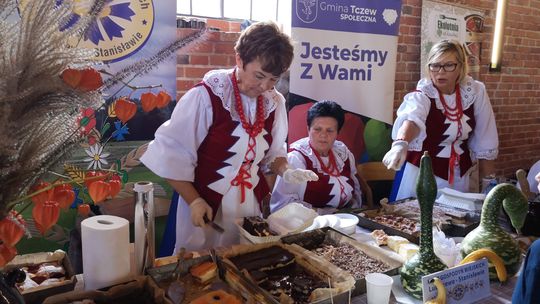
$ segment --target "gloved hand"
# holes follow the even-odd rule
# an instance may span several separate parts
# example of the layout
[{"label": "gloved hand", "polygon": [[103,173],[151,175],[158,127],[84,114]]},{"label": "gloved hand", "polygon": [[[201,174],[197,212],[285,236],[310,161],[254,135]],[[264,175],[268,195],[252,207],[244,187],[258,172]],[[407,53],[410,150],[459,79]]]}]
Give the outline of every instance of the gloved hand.
[{"label": "gloved hand", "polygon": [[289,168],[284,172],[282,177],[285,182],[289,183],[298,184],[309,181],[317,181],[318,177],[314,172],[310,170],[298,169],[291,169]]},{"label": "gloved hand", "polygon": [[536,181],[539,182],[538,186],[537,186],[539,193],[540,191],[540,171],[535,177]]},{"label": "gloved hand", "polygon": [[397,140],[392,143],[391,148],[385,155],[382,161],[385,166],[389,169],[392,169],[396,171],[400,170],[406,159],[408,148],[408,143],[403,140]]},{"label": "gloved hand", "polygon": [[204,227],[205,225],[204,216],[206,215],[210,221],[211,219],[212,221],[213,214],[212,209],[204,199],[200,197],[198,197],[193,201],[189,204],[190,210],[191,208],[191,219],[194,226]]}]

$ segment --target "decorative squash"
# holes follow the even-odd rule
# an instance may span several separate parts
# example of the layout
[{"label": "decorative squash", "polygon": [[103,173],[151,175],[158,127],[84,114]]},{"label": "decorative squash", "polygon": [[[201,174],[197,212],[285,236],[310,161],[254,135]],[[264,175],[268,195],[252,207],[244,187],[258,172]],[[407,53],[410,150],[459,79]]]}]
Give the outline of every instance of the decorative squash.
[{"label": "decorative squash", "polygon": [[[462,243],[461,254],[464,257],[476,250],[484,248],[490,249],[498,255],[504,262],[509,277],[515,275],[519,269],[521,262],[521,253],[517,242],[506,232],[499,226],[498,220],[501,204],[510,217],[512,225],[518,232],[523,226],[528,209],[528,202],[523,193],[514,186],[510,184],[499,184],[492,189],[488,194],[483,204],[480,225],[468,234],[467,234]],[[490,279],[497,279],[497,276],[495,267],[490,267]]]},{"label": "decorative squash", "polygon": [[479,260],[483,258],[487,258],[491,264],[495,265],[496,272],[499,280],[502,283],[507,280],[507,273],[506,268],[503,261],[496,253],[489,249],[483,248],[484,249],[479,249],[467,255],[460,263],[460,265],[472,262]]},{"label": "decorative squash", "polygon": [[418,299],[422,299],[422,276],[437,272],[445,269],[446,265],[436,256],[433,249],[432,222],[433,207],[437,191],[437,185],[433,173],[431,159],[426,151],[421,159],[419,173],[416,187],[417,197],[419,202],[421,215],[421,224],[420,247],[419,251],[407,261],[400,270],[402,284],[406,292]]},{"label": "decorative squash", "polygon": [[437,290],[437,297],[426,302],[424,303],[427,304],[446,304],[447,301],[446,296],[446,289],[444,285],[440,279],[436,277],[435,276],[430,283],[434,284]]}]

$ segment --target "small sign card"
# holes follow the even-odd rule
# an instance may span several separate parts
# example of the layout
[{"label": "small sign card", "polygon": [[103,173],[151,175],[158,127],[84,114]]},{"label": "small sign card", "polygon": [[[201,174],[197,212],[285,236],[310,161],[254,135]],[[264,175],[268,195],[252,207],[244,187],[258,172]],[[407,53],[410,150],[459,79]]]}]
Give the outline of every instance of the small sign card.
[{"label": "small sign card", "polygon": [[428,275],[422,277],[423,291],[423,302],[436,298],[437,290],[434,284],[429,282],[435,277],[439,278],[445,286],[447,295],[447,304],[455,304],[453,303],[465,304],[472,303],[490,296],[491,292],[489,278],[488,261],[484,258],[475,262],[469,263]]}]

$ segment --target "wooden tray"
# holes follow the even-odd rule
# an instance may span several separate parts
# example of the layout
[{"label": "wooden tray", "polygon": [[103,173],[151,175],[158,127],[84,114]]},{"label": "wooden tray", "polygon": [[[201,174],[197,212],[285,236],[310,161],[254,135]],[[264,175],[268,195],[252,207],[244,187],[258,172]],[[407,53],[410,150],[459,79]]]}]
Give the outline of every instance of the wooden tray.
[{"label": "wooden tray", "polygon": [[130,281],[110,287],[105,290],[72,291],[48,297],[44,302],[26,302],[29,303],[57,304],[81,303],[85,300],[93,300],[93,303],[104,303],[127,304],[141,303],[164,304],[174,304],[165,297],[164,291],[158,287],[152,279],[147,276],[137,276]]},{"label": "wooden tray", "polygon": [[67,292],[73,290],[77,281],[76,277],[68,256],[63,250],[58,250],[54,252],[43,252],[20,255],[16,256],[9,264],[5,266],[3,270],[6,271],[34,264],[40,264],[48,262],[60,262],[65,271],[65,280],[61,282],[45,286],[39,286],[22,291],[21,293],[26,303],[42,303],[48,297],[57,294]]},{"label": "wooden tray", "polygon": [[[390,253],[380,248],[359,242],[354,239],[331,228],[327,227],[305,232],[281,238],[281,242],[288,244],[297,244],[306,250],[306,255],[313,255],[321,257],[315,253],[309,250],[318,246],[327,239],[337,243],[346,243],[352,246],[359,251],[363,252],[370,257],[377,259],[389,265],[390,269],[382,273],[384,273],[391,276],[399,274],[399,269],[402,265],[401,261],[394,257],[392,257]],[[355,283],[355,287],[352,293],[352,296],[356,296],[366,292],[366,285],[365,278],[358,278]]]},{"label": "wooden tray", "polygon": [[[368,218],[358,214],[355,214],[359,219],[358,227],[359,226],[372,230],[382,230],[388,235],[395,235],[400,236],[405,238],[411,242],[419,245],[419,237],[420,233],[413,235],[409,234],[397,229],[382,224],[374,221]],[[379,209],[373,209],[369,210],[362,211],[367,215],[372,215],[377,213]]]},{"label": "wooden tray", "polygon": [[[324,304],[345,303],[350,303],[351,290],[354,286],[354,278],[346,272],[336,267],[327,261],[321,258],[314,258],[304,254],[304,249],[296,245],[289,245],[279,242],[268,243],[249,245],[236,245],[222,252],[223,256],[225,257],[224,261],[232,267],[235,267],[233,263],[229,258],[244,254],[261,250],[274,246],[278,246],[295,255],[295,262],[312,275],[332,282],[332,291],[327,288],[321,288],[314,290],[319,296],[319,300],[310,303]],[[245,280],[264,295],[264,300],[256,303],[261,303],[280,304],[267,290],[261,288],[250,281],[246,277]]]},{"label": "wooden tray", "polygon": [[[455,222],[456,218],[447,213],[446,215],[450,221],[449,222],[438,226],[449,237],[463,237],[479,225],[480,219],[480,213],[462,209],[449,207],[449,206],[438,204],[440,203],[435,202],[434,209],[440,207],[446,209],[456,209],[457,212],[461,212],[466,213],[465,217],[458,223]],[[388,203],[388,206],[394,206],[398,207],[400,204],[405,203],[412,200],[417,200],[413,197],[408,197],[410,198],[403,199]],[[398,211],[396,215],[401,215]],[[408,217],[407,214],[403,216]]]},{"label": "wooden tray", "polygon": [[[225,269],[225,282],[237,295],[242,297],[243,303],[267,303],[264,296],[258,288],[254,287],[252,283],[248,281],[233,267],[225,263],[222,263]],[[172,273],[177,264],[175,263],[165,265],[148,269],[147,272],[158,285],[166,291],[171,281]],[[191,267],[207,261],[211,261],[211,256],[202,256],[197,258],[187,259],[180,264],[179,271],[180,276],[190,276],[189,271]],[[196,292],[200,292],[202,290],[196,290]],[[190,292],[186,289],[186,293]]]}]

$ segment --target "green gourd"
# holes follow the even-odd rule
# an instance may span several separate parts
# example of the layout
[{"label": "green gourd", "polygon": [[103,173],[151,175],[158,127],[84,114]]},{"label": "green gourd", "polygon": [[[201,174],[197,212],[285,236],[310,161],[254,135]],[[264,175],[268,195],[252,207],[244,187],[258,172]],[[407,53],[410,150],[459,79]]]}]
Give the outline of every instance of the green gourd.
[{"label": "green gourd", "polygon": [[419,174],[417,180],[416,189],[417,197],[420,207],[420,222],[421,226],[420,243],[419,251],[407,261],[400,270],[401,280],[403,287],[407,293],[416,298],[422,299],[422,276],[437,272],[446,269],[446,265],[435,255],[433,248],[432,221],[433,207],[437,192],[437,186],[433,172],[431,159],[426,151],[420,160]]},{"label": "green gourd", "polygon": [[[521,262],[521,252],[517,242],[506,232],[501,228],[498,222],[499,213],[502,205],[509,216],[513,227],[519,232],[523,226],[528,209],[528,201],[521,191],[511,184],[499,184],[492,189],[487,195],[482,208],[481,218],[479,226],[468,234],[467,234],[462,243],[461,254],[464,257],[477,249],[486,248],[490,249],[500,256],[504,262],[509,277],[515,275],[519,269]],[[496,280],[497,278],[495,267],[491,265],[490,270],[490,279]]]}]

